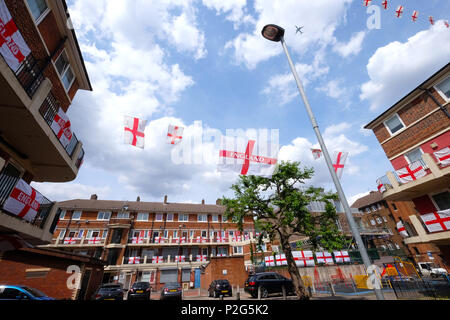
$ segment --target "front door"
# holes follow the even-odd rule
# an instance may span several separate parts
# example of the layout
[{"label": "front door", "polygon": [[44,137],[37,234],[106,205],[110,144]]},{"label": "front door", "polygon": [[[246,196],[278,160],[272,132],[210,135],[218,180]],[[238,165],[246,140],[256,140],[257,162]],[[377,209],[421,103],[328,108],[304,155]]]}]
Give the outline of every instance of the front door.
[{"label": "front door", "polygon": [[196,288],[200,288],[200,282],[201,270],[199,269],[195,269],[195,278],[194,287]]}]

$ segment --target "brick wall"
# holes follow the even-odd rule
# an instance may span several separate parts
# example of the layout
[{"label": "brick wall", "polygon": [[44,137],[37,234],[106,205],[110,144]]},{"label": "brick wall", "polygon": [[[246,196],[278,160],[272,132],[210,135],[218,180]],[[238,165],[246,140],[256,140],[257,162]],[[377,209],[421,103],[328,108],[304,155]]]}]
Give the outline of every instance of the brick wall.
[{"label": "brick wall", "polygon": [[[201,275],[201,288],[207,289],[213,280],[223,279],[227,279],[232,286],[240,286],[242,289],[248,276],[248,274],[245,269],[243,256],[235,256],[233,257],[221,258],[217,258],[213,257],[208,265],[205,270],[205,273]],[[222,274],[225,269],[226,271],[226,275]]]}]

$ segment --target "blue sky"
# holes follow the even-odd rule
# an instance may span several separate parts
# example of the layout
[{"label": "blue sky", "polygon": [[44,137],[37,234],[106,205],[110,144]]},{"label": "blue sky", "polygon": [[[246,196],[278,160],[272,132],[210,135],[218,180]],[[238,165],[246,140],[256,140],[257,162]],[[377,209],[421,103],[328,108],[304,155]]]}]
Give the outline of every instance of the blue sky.
[{"label": "blue sky", "polygon": [[[309,148],[318,146],[316,139],[280,44],[264,40],[259,33],[265,24],[274,23],[286,28],[285,38],[330,153],[336,150],[350,152],[341,182],[350,204],[359,196],[376,188],[375,180],[393,169],[372,132],[360,129],[448,62],[450,57],[450,29],[446,28],[443,21],[450,19],[450,3],[442,0],[418,1],[389,1],[388,11],[381,8],[381,0],[372,1],[380,10],[380,29],[367,28],[368,15],[362,1],[342,0],[327,1],[277,0],[160,0],[156,1],[132,0],[68,0],[69,10],[77,35],[94,91],[79,91],[68,113],[76,136],[83,141],[86,154],[85,161],[76,180],[63,184],[43,183],[34,186],[53,201],[87,197],[96,192],[100,199],[133,200],[139,195],[143,201],[161,201],[166,193],[171,202],[199,202],[204,198],[208,204],[225,195],[230,196],[229,188],[238,175],[218,173],[214,163],[174,165],[171,160],[171,146],[165,144],[168,123],[185,126],[185,138],[196,132],[194,121],[202,121],[204,132],[225,134],[227,129],[279,129],[280,147],[279,159],[301,161],[302,165],[313,166],[317,172],[311,184],[334,190],[323,158],[314,162]],[[123,144],[123,115],[137,116],[149,121],[146,131],[146,146],[144,150]],[[217,143],[206,141],[192,152],[206,153],[211,159],[217,155]],[[393,14],[399,4],[405,7],[403,17],[398,19]],[[412,10],[419,10],[419,20],[414,23],[411,19]],[[302,34],[295,34],[295,25],[304,26]],[[437,21],[433,27],[428,20],[430,14]]]}]

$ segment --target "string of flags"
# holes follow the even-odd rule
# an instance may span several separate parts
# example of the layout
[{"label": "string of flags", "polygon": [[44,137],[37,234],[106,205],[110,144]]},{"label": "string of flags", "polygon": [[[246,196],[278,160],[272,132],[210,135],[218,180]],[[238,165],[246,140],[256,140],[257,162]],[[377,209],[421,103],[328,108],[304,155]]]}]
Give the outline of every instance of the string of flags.
[{"label": "string of flags", "polygon": [[[333,251],[334,261],[332,255],[328,252],[324,251],[322,252],[315,252],[317,264],[323,264],[330,265],[335,263],[333,262],[340,263],[351,262],[350,255],[349,257],[348,251]],[[312,251],[292,251],[292,254],[297,267],[310,267],[315,266],[316,262],[315,263],[314,255]],[[280,254],[273,256],[273,255],[265,257],[265,265],[269,267],[272,266],[282,266],[287,265],[287,260],[285,254]]]},{"label": "string of flags", "polygon": [[[345,152],[335,151],[332,165],[339,179],[341,179],[345,165],[349,152]],[[320,149],[311,149],[312,154],[315,160],[319,159],[322,155],[322,150]]]},{"label": "string of flags", "polygon": [[[403,5],[399,5],[394,12],[394,16],[398,18],[401,18],[405,12],[405,8]],[[411,19],[413,22],[417,22],[419,18],[419,11],[417,10],[413,10],[411,14]],[[384,10],[388,10],[389,6],[389,1],[385,0],[381,1],[381,6],[382,6]],[[371,0],[363,0],[363,6],[367,7],[371,5],[373,1]],[[428,16],[428,20],[432,26],[435,24],[435,20],[433,16],[429,15],[431,16]],[[444,21],[445,26],[450,29],[450,23],[449,25],[448,21]]]}]

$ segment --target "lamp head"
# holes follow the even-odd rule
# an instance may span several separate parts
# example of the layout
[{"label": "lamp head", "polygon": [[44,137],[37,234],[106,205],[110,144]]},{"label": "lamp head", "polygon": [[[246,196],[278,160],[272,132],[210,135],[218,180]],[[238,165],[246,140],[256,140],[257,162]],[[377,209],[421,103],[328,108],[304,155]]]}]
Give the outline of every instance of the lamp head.
[{"label": "lamp head", "polygon": [[278,42],[283,38],[285,31],[284,29],[276,25],[272,24],[267,24],[262,30],[262,36],[267,39],[271,41]]}]

